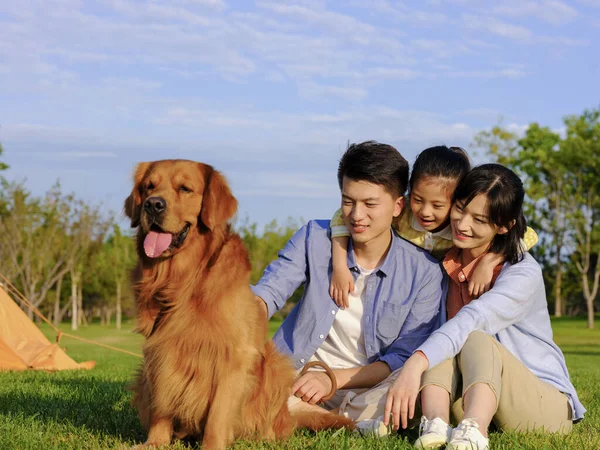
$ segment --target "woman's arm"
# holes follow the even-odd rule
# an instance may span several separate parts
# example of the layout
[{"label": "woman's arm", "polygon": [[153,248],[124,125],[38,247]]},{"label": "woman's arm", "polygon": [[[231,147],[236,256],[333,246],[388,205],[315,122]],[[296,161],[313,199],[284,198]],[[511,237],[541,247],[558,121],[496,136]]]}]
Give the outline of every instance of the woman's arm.
[{"label": "woman's arm", "polygon": [[430,336],[419,348],[428,358],[430,368],[459,353],[471,332],[480,331],[493,335],[522,319],[527,313],[531,307],[533,293],[538,289],[543,289],[543,279],[540,267],[531,255],[525,254],[523,260],[513,265],[505,265],[491,290],[462,308],[455,317],[448,321]]}]

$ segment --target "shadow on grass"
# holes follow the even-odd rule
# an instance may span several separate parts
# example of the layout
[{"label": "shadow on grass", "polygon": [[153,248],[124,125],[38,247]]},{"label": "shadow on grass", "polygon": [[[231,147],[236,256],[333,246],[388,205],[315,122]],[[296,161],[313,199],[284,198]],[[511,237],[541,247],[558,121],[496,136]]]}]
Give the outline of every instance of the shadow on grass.
[{"label": "shadow on grass", "polygon": [[131,394],[128,390],[128,383],[105,380],[99,378],[67,377],[56,378],[52,373],[46,377],[38,376],[28,385],[28,380],[19,380],[23,383],[20,389],[13,389],[0,395],[0,414],[15,416],[33,417],[38,421],[54,424],[70,425],[77,428],[84,428],[94,432],[127,440],[141,442],[145,439],[145,433],[138,421],[137,412],[130,404]]},{"label": "shadow on grass", "polygon": [[569,355],[590,356],[600,356],[600,349],[599,351],[589,350],[591,351],[583,350],[571,351],[567,350],[563,350],[563,354],[565,355]]}]

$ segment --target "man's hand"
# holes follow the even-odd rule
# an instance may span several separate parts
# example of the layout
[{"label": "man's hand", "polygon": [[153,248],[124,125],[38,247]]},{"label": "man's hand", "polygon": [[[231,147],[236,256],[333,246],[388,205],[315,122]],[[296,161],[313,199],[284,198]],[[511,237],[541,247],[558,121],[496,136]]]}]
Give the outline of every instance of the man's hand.
[{"label": "man's hand", "polygon": [[261,317],[266,321],[268,321],[268,310],[267,306],[265,302],[261,297],[257,296],[255,296],[255,300],[260,304]]},{"label": "man's hand", "polygon": [[313,405],[319,402],[324,397],[331,392],[332,386],[331,380],[325,372],[319,371],[309,371],[297,379],[292,388],[292,394],[306,402]]}]

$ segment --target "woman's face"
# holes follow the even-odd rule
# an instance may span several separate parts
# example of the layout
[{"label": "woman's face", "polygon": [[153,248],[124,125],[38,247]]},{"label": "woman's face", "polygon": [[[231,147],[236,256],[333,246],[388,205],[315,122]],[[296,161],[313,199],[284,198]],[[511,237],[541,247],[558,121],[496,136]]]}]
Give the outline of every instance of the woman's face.
[{"label": "woman's face", "polygon": [[450,219],[452,230],[452,239],[455,246],[462,249],[468,249],[472,256],[476,257],[485,252],[496,235],[506,233],[507,229],[504,227],[500,227],[490,222],[487,196],[483,194],[479,194],[466,206],[462,200],[457,200],[451,208]]}]

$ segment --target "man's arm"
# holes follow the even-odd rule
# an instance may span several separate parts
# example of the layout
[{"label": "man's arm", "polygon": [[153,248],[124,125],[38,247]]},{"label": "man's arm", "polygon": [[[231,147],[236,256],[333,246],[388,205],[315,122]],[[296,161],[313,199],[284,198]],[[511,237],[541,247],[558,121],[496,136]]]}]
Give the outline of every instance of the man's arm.
[{"label": "man's arm", "polygon": [[430,271],[430,276],[423,281],[422,286],[410,310],[397,338],[389,347],[384,355],[380,356],[378,360],[386,363],[392,372],[403,366],[404,363],[423,342],[441,325],[440,316],[443,312],[447,290],[447,279],[440,268]]},{"label": "man's arm", "polygon": [[[332,370],[335,376],[338,389],[350,389],[371,388],[389,376],[391,372],[389,366],[383,362],[376,362],[359,368],[345,369],[338,369]],[[292,394],[306,402],[313,404],[317,403],[332,390],[332,382],[328,375],[324,372],[315,370],[306,373],[296,381],[292,387]]]},{"label": "man's arm", "polygon": [[308,232],[308,225],[305,225],[297,232],[293,236],[283,249],[279,251],[277,260],[273,261],[265,270],[262,277],[259,281],[256,286],[251,286],[253,293],[265,304],[269,318],[277,311],[281,309],[297,288],[306,281],[306,241]]}]

